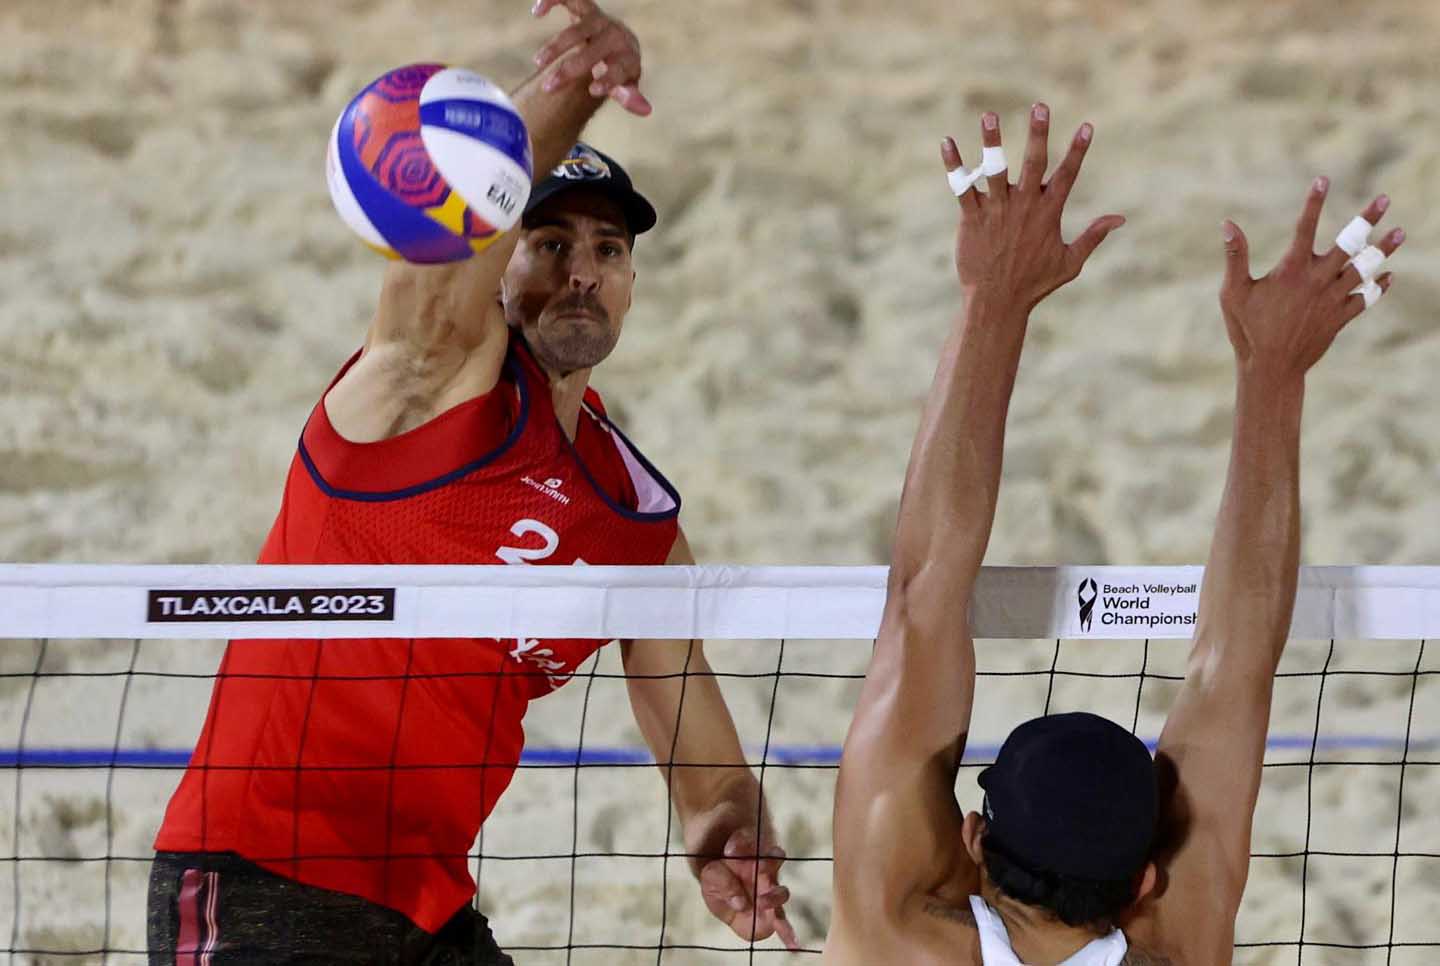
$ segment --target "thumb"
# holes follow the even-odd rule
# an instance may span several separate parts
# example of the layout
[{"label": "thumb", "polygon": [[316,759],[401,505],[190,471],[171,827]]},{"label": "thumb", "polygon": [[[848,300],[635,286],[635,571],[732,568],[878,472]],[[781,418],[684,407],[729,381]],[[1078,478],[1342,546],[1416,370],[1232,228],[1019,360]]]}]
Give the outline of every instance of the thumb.
[{"label": "thumb", "polygon": [[1126,223],[1124,216],[1114,214],[1095,219],[1069,247],[1071,260],[1072,278],[1078,275],[1086,262],[1108,235]]},{"label": "thumb", "polygon": [[639,116],[648,116],[654,111],[651,103],[640,91],[635,83],[614,87],[608,95],[630,113]]},{"label": "thumb", "polygon": [[1248,241],[1244,233],[1233,221],[1226,219],[1222,227],[1226,257],[1223,287],[1228,288],[1251,281],[1249,258]]}]

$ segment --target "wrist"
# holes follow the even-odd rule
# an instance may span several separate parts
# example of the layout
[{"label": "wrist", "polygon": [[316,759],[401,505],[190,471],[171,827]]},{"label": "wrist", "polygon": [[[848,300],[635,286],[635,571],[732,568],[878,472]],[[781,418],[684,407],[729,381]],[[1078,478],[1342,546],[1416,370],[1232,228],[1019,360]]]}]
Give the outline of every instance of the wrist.
[{"label": "wrist", "polygon": [[1029,322],[1029,312],[1007,300],[982,293],[967,295],[965,306],[959,320],[959,331],[961,342],[967,353],[979,353],[982,357],[999,362],[1003,360],[1018,364]]},{"label": "wrist", "polygon": [[1304,373],[1285,370],[1279,370],[1257,365],[1250,361],[1237,363],[1237,399],[1243,402],[1252,402],[1265,405],[1267,409],[1299,411],[1303,404],[1304,392]]},{"label": "wrist", "polygon": [[1235,418],[1235,445],[1240,445],[1243,439],[1263,439],[1263,448],[1270,449],[1282,443],[1286,449],[1298,446],[1302,419],[1304,388],[1303,376],[1242,369],[1237,380]]},{"label": "wrist", "polygon": [[965,317],[968,323],[984,325],[991,328],[1002,327],[1007,330],[1017,330],[1022,333],[1028,323],[1030,308],[1016,302],[1013,297],[975,286],[962,289],[965,302]]},{"label": "wrist", "polygon": [[692,869],[697,872],[704,863],[723,855],[728,839],[738,831],[755,831],[759,826],[767,839],[770,833],[768,818],[762,818],[763,809],[758,782],[748,774],[718,784],[707,802],[680,815],[682,837],[686,844]]}]

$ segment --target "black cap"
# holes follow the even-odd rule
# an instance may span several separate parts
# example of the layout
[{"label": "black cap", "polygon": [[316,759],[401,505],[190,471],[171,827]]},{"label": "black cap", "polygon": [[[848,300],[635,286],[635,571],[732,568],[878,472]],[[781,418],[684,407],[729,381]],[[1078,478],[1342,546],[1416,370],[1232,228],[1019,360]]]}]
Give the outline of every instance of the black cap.
[{"label": "black cap", "polygon": [[990,845],[1027,869],[1089,879],[1117,881],[1132,877],[1142,869],[1152,846],[1158,814],[1158,797],[1153,759],[1143,742],[1119,725],[1093,714],[1079,712],[1038,717],[1015,728],[1001,747],[995,763],[981,772],[977,780],[986,793],[985,810]]},{"label": "black cap", "polygon": [[614,159],[579,141],[563,161],[548,175],[534,183],[526,207],[527,214],[551,197],[568,190],[580,188],[598,192],[620,204],[631,233],[637,235],[649,230],[655,225],[657,218],[654,207],[636,191],[627,173]]}]

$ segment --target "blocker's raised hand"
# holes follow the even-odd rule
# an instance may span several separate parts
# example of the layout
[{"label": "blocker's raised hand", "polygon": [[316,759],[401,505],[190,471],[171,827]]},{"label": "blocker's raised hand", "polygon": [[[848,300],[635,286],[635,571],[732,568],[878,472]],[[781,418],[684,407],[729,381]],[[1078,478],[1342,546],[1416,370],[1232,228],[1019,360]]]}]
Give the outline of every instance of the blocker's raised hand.
[{"label": "blocker's raised hand", "polygon": [[1333,246],[1318,256],[1314,251],[1317,227],[1330,182],[1323,176],[1312,183],[1290,247],[1277,266],[1260,280],[1250,275],[1248,240],[1233,220],[1224,222],[1226,269],[1220,299],[1229,337],[1241,365],[1283,377],[1300,377],[1322,357],[1340,330],[1383,294],[1392,282],[1391,272],[1381,272],[1385,261],[1405,240],[1403,229],[1393,229],[1375,246],[1368,245],[1368,234],[1389,208],[1389,197],[1379,196],[1341,232]]},{"label": "blocker's raised hand", "polygon": [[589,76],[589,93],[595,97],[610,97],[631,113],[643,116],[651,114],[652,106],[639,89],[642,64],[639,42],[634,33],[619,20],[607,14],[592,0],[536,0],[532,13],[540,18],[556,7],[562,7],[570,13],[573,22],[541,48],[535,57],[536,66],[542,70],[558,60],[564,59],[544,84],[545,91],[553,91]]},{"label": "blocker's raised hand", "polygon": [[[1003,151],[999,119],[993,111],[982,115],[981,130],[984,152],[979,169],[966,172],[955,139],[947,137],[942,144],[942,158],[961,208],[955,255],[957,273],[968,298],[994,297],[1027,310],[1079,275],[1086,261],[1108,234],[1126,221],[1115,213],[1095,219],[1073,243],[1064,243],[1060,219],[1093,137],[1093,126],[1084,123],[1072,139],[1065,157],[1047,183],[1049,108],[1038,103],[1031,110],[1029,138],[1018,184],[1011,185]],[[983,177],[987,191],[983,195],[975,187]]]}]

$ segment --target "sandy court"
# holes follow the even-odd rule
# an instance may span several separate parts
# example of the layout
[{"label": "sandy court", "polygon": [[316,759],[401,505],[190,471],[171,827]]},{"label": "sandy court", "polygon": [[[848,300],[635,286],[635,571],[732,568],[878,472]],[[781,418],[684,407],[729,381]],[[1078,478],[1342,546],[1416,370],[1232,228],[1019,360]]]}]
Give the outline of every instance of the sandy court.
[{"label": "sandy court", "polygon": [[[636,302],[618,351],[595,377],[618,421],[685,494],[684,526],[702,561],[780,564],[884,563],[908,447],[938,346],[958,300],[950,262],[954,212],[936,156],[940,136],[952,132],[973,161],[979,110],[999,109],[1014,149],[1025,106],[1047,99],[1059,133],[1090,119],[1098,137],[1072,205],[1071,229],[1108,210],[1130,217],[1079,280],[1036,313],[1011,416],[1004,487],[988,562],[1172,564],[1203,560],[1225,470],[1231,406],[1229,353],[1215,305],[1222,217],[1246,227],[1261,271],[1278,257],[1308,179],[1324,172],[1336,183],[1321,231],[1330,236],[1377,191],[1389,191],[1408,236],[1394,293],[1343,336],[1310,380],[1304,450],[1306,562],[1424,564],[1440,561],[1440,404],[1432,378],[1440,352],[1440,191],[1440,7],[1417,0],[1089,0],[958,4],[933,0],[716,0],[692,7],[634,0],[617,5],[643,41],[655,117],[641,122],[607,109],[590,137],[623,161],[660,211],[660,226],[638,245]],[[271,521],[297,433],[323,387],[361,339],[378,291],[380,261],[348,236],[325,195],[321,158],[332,120],[351,94],[383,69],[423,58],[468,65],[514,86],[552,24],[531,23],[521,2],[353,0],[311,5],[264,0],[7,0],[0,9],[0,116],[6,132],[0,192],[0,561],[250,562]],[[661,780],[649,769],[524,770],[491,821],[484,848],[497,855],[562,854],[557,860],[486,859],[481,898],[507,945],[557,945],[570,935],[571,851],[663,853],[666,818]],[[1401,851],[1440,853],[1437,767],[1408,767],[1401,802],[1396,749],[1322,752],[1381,764],[1299,767],[1305,752],[1277,752],[1261,800],[1255,861],[1240,937],[1249,943],[1295,939],[1309,798],[1311,852],[1393,851],[1397,814],[1403,816]],[[174,773],[24,771],[19,850],[58,857],[144,856]],[[652,945],[660,939],[661,865],[669,868],[666,942],[729,943],[706,919],[682,863],[672,859],[577,860],[573,941]],[[34,688],[27,744],[112,747],[130,642],[78,642],[50,647],[45,668],[112,676],[42,678]],[[832,771],[766,767],[765,782],[792,861],[793,916],[806,943],[818,945],[828,919],[828,866],[798,859],[828,853]],[[1310,855],[1306,941],[1363,944],[1388,941],[1391,859]],[[104,942],[105,862],[21,863],[24,943],[84,950]],[[119,741],[132,748],[182,746],[194,738],[209,682],[133,677]],[[1331,674],[1319,716],[1320,734],[1404,735],[1413,678]],[[772,742],[837,744],[849,719],[854,682],[796,677],[781,681]],[[1171,684],[1057,677],[1053,706],[1102,711],[1156,733]],[[1400,862],[1395,941],[1440,942],[1440,858]],[[985,679],[972,744],[992,744],[1044,703],[1045,677]],[[33,643],[4,642],[0,677],[0,747],[14,747],[37,659]],[[139,944],[144,865],[111,862],[112,946]],[[533,744],[573,746],[584,692],[578,683],[535,705],[527,724]],[[620,681],[595,681],[585,743],[637,745]],[[1299,676],[1278,685],[1273,732],[1291,737],[1315,732],[1317,677]],[[202,642],[146,642],[136,668],[208,675],[219,650]],[[726,681],[747,747],[763,744],[773,680]],[[863,643],[789,645],[784,669],[859,674]],[[1413,669],[1416,644],[1340,644],[1331,669]],[[1066,643],[1061,667],[1134,673],[1141,645]],[[982,644],[985,669],[1049,669],[1054,644]],[[774,672],[774,642],[711,645],[722,671]],[[1414,697],[1413,735],[1440,737],[1440,677],[1424,676]],[[15,855],[15,770],[0,770],[0,856]],[[1306,948],[1304,964],[1381,964],[1388,952]],[[575,951],[571,963],[653,963],[654,952]],[[13,920],[12,864],[0,863],[0,931]],[[1286,669],[1319,670],[1328,646],[1296,646]],[[1294,948],[1241,950],[1239,963],[1295,963]],[[1147,669],[1181,667],[1178,648],[1152,644]],[[745,962],[699,951],[668,954],[665,963]],[[1394,948],[1389,963],[1431,963],[1434,950]],[[532,953],[522,963],[565,963],[565,954]]]}]

